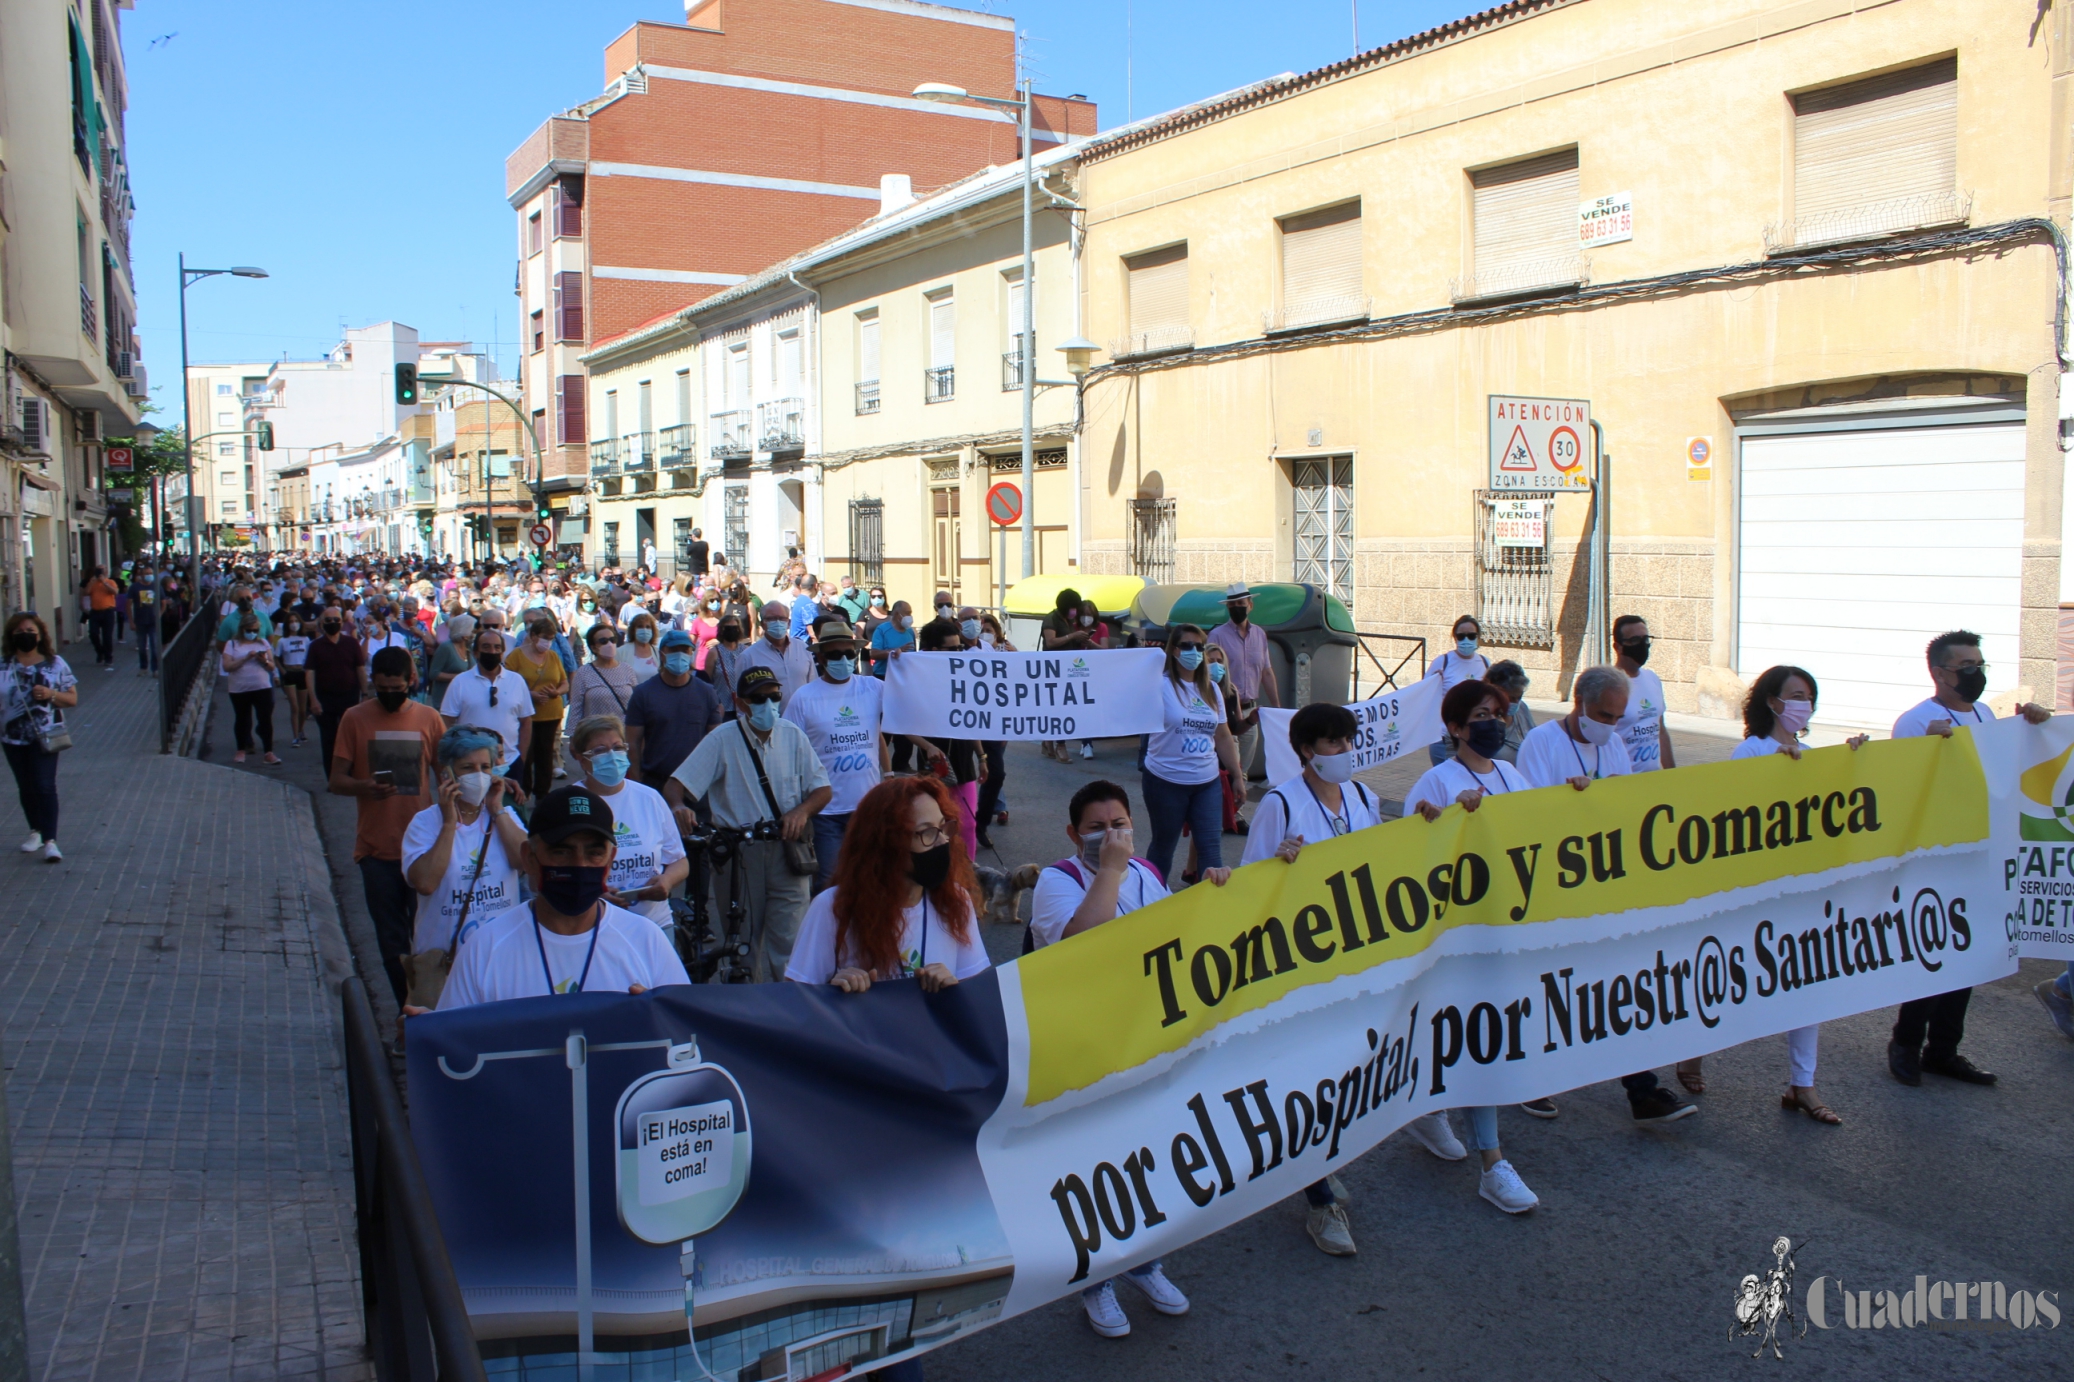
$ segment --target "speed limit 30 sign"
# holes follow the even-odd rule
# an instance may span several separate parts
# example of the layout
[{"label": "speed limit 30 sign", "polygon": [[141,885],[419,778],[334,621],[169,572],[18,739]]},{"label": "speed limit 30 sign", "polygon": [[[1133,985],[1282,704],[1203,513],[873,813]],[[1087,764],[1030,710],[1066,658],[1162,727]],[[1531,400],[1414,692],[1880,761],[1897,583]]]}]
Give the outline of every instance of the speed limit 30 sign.
[{"label": "speed limit 30 sign", "polygon": [[1494,395],[1489,397],[1489,489],[1495,491],[1560,492],[1590,490],[1593,468],[1589,463],[1590,401]]}]

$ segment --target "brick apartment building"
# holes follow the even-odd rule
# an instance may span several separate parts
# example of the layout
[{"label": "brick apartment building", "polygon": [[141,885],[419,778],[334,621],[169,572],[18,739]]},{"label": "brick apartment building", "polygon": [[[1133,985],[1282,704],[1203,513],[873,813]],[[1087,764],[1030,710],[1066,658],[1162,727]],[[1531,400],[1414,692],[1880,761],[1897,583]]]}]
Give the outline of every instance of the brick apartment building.
[{"label": "brick apartment building", "polygon": [[[523,393],[547,456],[546,479],[561,508],[587,476],[584,351],[591,345],[668,314],[877,214],[885,191],[893,204],[1021,154],[1014,125],[980,105],[925,104],[910,94],[922,82],[945,82],[985,95],[1012,96],[1017,72],[1014,21],[1007,17],[905,0],[688,0],[685,25],[640,21],[606,47],[604,93],[542,124],[507,161],[507,195],[517,221]],[[1040,149],[1093,136],[1097,111],[1085,99],[1038,97],[1032,142]]]}]

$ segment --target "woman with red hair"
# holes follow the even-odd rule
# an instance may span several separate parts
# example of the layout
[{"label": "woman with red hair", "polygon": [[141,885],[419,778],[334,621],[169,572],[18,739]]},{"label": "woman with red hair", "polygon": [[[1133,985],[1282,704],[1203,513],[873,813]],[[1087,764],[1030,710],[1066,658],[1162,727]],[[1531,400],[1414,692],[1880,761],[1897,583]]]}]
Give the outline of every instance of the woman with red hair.
[{"label": "woman with red hair", "polygon": [[933,993],[985,971],[990,963],[979,937],[975,899],[979,889],[961,837],[960,807],[948,787],[931,775],[888,778],[865,795],[855,810],[835,868],[832,886],[815,897],[801,923],[784,977],[795,982],[832,985],[848,993],[863,993],[876,981],[917,977],[924,991]]}]

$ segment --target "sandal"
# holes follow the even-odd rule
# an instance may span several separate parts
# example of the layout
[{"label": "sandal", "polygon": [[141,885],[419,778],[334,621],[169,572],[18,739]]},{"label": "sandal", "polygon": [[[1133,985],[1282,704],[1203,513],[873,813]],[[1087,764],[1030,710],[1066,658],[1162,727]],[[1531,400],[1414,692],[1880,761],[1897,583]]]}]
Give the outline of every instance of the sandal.
[{"label": "sandal", "polygon": [[1782,1108],[1804,1112],[1816,1122],[1831,1125],[1839,1125],[1844,1121],[1825,1104],[1810,1104],[1804,1101],[1798,1091],[1789,1088],[1788,1092],[1782,1096]]},{"label": "sandal", "polygon": [[1706,1085],[1702,1072],[1701,1061],[1696,1059],[1688,1062],[1679,1062],[1676,1068],[1676,1076],[1680,1084],[1692,1095],[1703,1095],[1706,1091]]}]

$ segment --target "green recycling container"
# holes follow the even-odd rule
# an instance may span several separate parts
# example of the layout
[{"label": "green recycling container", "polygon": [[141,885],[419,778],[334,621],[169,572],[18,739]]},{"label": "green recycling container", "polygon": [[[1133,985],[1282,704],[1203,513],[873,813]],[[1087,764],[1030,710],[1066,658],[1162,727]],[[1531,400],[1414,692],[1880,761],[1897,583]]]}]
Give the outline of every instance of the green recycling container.
[{"label": "green recycling container", "polygon": [[[1252,585],[1252,621],[1267,634],[1270,662],[1283,706],[1291,707],[1320,702],[1343,704],[1353,699],[1353,671],[1358,642],[1350,612],[1341,600],[1313,584],[1275,582]],[[1193,624],[1208,630],[1229,621],[1224,605],[1225,585],[1148,585],[1134,601],[1130,621],[1141,642],[1161,642],[1172,624]]]}]

